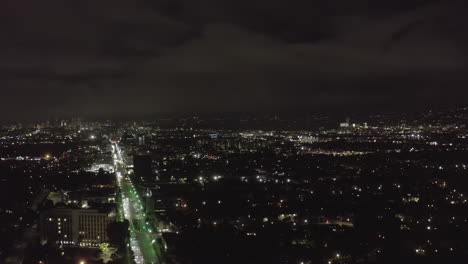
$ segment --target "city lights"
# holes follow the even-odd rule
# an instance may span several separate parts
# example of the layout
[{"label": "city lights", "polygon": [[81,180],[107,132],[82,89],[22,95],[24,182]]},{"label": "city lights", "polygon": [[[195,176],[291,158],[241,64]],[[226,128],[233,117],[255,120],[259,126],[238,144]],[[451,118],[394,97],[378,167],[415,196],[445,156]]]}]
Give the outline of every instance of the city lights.
[{"label": "city lights", "polygon": [[[65,264],[71,247],[81,257],[72,261],[90,263],[88,250],[117,262],[129,260],[137,264],[161,264],[168,257],[179,263],[196,258],[208,262],[205,256],[197,256],[198,251],[208,255],[211,250],[221,250],[220,260],[227,263],[242,258],[245,250],[258,262],[265,260],[264,252],[269,252],[268,258],[280,259],[286,263],[356,263],[368,258],[378,262],[393,253],[391,245],[400,245],[398,260],[418,258],[422,261],[449,256],[464,259],[468,247],[457,238],[446,234],[462,234],[467,224],[465,183],[468,130],[462,125],[453,126],[427,117],[421,121],[397,120],[389,121],[365,116],[367,125],[357,121],[344,128],[324,117],[332,125],[306,129],[258,129],[246,120],[246,128],[236,130],[201,128],[187,122],[206,124],[212,121],[202,119],[185,119],[174,122],[178,126],[163,127],[157,122],[148,121],[95,123],[94,127],[83,124],[77,129],[66,126],[34,128],[8,129],[0,130],[0,143],[4,149],[0,164],[6,173],[0,173],[0,183],[5,183],[4,193],[9,195],[1,201],[10,206],[0,209],[0,220],[5,220],[3,232],[21,242],[16,233],[37,231],[41,246],[51,245],[58,249],[56,256]],[[38,254],[37,261],[49,262],[45,249],[43,254]],[[36,241],[22,241],[26,245],[35,247]],[[289,128],[297,121],[284,120]],[[31,208],[35,213],[29,216],[24,208]],[[185,259],[178,259],[182,251]],[[247,249],[252,244],[258,248]]]}]

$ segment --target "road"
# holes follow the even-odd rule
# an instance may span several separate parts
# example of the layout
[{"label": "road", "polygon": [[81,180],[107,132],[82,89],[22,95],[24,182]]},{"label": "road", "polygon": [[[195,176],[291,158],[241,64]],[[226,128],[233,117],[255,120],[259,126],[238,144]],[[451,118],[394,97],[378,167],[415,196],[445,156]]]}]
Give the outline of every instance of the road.
[{"label": "road", "polygon": [[160,264],[160,251],[155,251],[160,246],[155,244],[157,240],[157,235],[151,224],[145,221],[147,220],[141,197],[138,194],[132,181],[127,174],[125,161],[122,156],[121,150],[117,143],[113,143],[113,152],[114,164],[116,171],[117,183],[121,192],[121,200],[120,207],[123,212],[122,217],[130,221],[130,244],[135,256],[135,260],[137,264]]}]

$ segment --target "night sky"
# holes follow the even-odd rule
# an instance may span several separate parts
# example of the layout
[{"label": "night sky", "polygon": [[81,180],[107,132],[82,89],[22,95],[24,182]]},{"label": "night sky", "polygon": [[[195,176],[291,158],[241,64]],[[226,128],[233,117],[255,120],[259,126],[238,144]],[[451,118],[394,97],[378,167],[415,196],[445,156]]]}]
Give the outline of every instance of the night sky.
[{"label": "night sky", "polygon": [[183,112],[221,113],[225,112],[304,111],[366,109],[414,109],[432,106],[462,104],[468,103],[468,39],[467,0],[451,1],[396,0],[390,1],[360,0],[245,0],[85,0],[75,1],[53,0],[10,0],[1,2],[0,15],[1,38],[0,49],[1,120],[13,120],[17,118],[47,118],[51,116],[81,115],[95,117]]}]

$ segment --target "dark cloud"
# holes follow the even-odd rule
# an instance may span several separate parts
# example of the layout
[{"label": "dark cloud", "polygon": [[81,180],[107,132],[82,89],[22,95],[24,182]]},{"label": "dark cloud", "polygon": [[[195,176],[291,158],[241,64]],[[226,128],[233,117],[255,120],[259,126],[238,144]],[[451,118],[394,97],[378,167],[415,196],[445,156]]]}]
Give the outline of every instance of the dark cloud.
[{"label": "dark cloud", "polygon": [[391,106],[397,101],[406,106],[420,106],[440,103],[441,98],[448,103],[463,103],[467,58],[466,50],[468,24],[463,20],[467,5],[462,1],[392,1],[386,4],[365,0],[355,1],[267,0],[236,1],[232,0],[168,1],[83,0],[72,4],[57,0],[29,1],[25,6],[10,0],[0,11],[0,27],[2,39],[0,43],[0,84],[4,89],[1,111],[10,114],[2,119],[32,116],[84,114],[88,115],[139,114],[182,111],[223,111],[310,110],[333,108]]}]

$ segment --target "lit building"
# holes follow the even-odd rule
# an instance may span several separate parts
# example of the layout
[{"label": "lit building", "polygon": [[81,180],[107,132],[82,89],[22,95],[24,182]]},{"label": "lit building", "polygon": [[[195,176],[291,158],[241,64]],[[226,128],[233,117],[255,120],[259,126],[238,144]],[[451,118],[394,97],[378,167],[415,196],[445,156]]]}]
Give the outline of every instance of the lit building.
[{"label": "lit building", "polygon": [[141,146],[146,145],[146,136],[144,134],[140,134],[138,137],[138,145]]},{"label": "lit building", "polygon": [[319,141],[319,138],[318,137],[308,136],[300,136],[298,139],[299,142],[302,143],[315,143]]},{"label": "lit building", "polygon": [[350,125],[350,118],[346,118],[346,121],[342,123],[340,123],[340,127],[342,128],[346,128],[350,127],[351,123]]},{"label": "lit building", "polygon": [[66,246],[93,247],[98,247],[100,243],[108,242],[108,238],[107,231],[110,224],[115,221],[115,214],[114,210],[82,209],[55,208],[46,211],[41,214],[40,221],[40,227],[41,241],[43,244],[50,242]]}]

